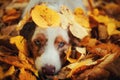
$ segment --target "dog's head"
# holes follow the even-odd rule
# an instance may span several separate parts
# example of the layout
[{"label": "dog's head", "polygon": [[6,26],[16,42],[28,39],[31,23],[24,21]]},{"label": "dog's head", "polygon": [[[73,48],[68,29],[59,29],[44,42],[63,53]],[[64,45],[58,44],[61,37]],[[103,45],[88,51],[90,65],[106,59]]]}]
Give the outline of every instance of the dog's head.
[{"label": "dog's head", "polygon": [[37,26],[32,22],[29,22],[25,24],[23,28],[20,32],[20,34],[24,36],[28,41],[28,45],[30,52],[34,55],[35,61],[35,65],[38,70],[43,73],[48,75],[52,75],[58,72],[61,68],[65,61],[64,59],[65,57],[65,52],[68,48],[69,44],[69,39],[68,32],[67,30],[60,27],[52,27],[44,28],[44,29],[39,27],[35,27]]}]

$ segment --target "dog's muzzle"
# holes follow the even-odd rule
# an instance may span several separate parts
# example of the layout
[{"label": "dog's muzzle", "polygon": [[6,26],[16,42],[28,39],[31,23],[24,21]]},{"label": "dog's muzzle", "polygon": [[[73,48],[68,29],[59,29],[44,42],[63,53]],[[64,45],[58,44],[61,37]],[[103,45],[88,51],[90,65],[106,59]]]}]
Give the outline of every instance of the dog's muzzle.
[{"label": "dog's muzzle", "polygon": [[55,66],[51,65],[44,65],[46,66],[42,67],[42,73],[46,75],[54,75],[55,73]]}]

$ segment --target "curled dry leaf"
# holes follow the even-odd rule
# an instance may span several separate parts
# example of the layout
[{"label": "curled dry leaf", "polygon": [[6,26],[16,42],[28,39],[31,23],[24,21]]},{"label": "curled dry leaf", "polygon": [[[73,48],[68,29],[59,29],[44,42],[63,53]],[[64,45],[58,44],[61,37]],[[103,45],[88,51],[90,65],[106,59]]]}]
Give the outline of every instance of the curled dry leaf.
[{"label": "curled dry leaf", "polygon": [[83,60],[81,59],[85,58],[86,54],[87,54],[85,46],[84,48],[78,47],[76,47],[76,51],[80,54],[80,58],[79,56],[78,61]]},{"label": "curled dry leaf", "polygon": [[76,37],[80,39],[82,39],[87,36],[89,35],[87,29],[86,29],[77,23],[75,21],[74,23],[70,25],[70,30],[72,34]]},{"label": "curled dry leaf", "polygon": [[31,12],[32,20],[40,27],[45,28],[49,26],[58,26],[60,23],[60,17],[58,13],[50,8],[49,8],[44,4],[40,4],[42,5],[37,5],[33,8]]},{"label": "curled dry leaf", "polygon": [[71,63],[73,63],[77,61],[77,59],[74,59],[70,57],[72,53],[71,54],[72,49],[71,51],[71,46],[70,46],[67,51],[66,54],[66,59]]}]

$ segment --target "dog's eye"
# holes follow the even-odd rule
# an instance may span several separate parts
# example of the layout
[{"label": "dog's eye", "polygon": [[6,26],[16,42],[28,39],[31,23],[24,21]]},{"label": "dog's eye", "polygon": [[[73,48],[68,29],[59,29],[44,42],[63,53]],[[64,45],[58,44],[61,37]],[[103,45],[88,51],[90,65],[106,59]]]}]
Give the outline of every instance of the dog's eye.
[{"label": "dog's eye", "polygon": [[41,46],[41,42],[38,40],[34,40],[35,45],[40,46]]},{"label": "dog's eye", "polygon": [[65,42],[61,42],[58,44],[58,48],[62,48],[65,44]]}]

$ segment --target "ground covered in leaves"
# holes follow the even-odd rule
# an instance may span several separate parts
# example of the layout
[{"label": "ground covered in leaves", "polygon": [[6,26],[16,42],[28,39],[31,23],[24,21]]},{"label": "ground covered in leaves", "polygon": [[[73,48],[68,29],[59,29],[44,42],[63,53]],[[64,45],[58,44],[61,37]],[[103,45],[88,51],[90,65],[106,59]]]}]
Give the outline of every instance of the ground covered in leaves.
[{"label": "ground covered in leaves", "polygon": [[[120,78],[120,68],[119,70],[120,64],[120,7],[120,1],[118,0],[103,0],[105,1],[97,0],[84,0],[85,4],[86,7],[88,11],[87,12],[83,10],[80,8],[75,8],[74,11],[70,11],[67,7],[63,6],[60,11],[60,15],[55,11],[49,8],[44,4],[36,6],[31,12],[31,16],[29,18],[33,20],[39,27],[44,27],[60,25],[61,27],[66,28],[66,26],[69,26],[69,31],[70,29],[72,39],[71,41],[71,45],[67,51],[66,52],[66,66],[65,66],[61,69],[59,73],[54,76],[50,77],[51,79],[56,80],[62,79],[63,80],[67,80],[65,79],[72,80],[119,80]],[[28,3],[28,0],[1,0],[0,3],[0,80],[47,80],[45,79],[49,77],[45,77],[42,75],[40,75],[35,67],[33,58],[29,53],[27,47],[27,42],[25,38],[19,34],[20,29],[24,27],[22,26],[29,21],[27,15],[22,19],[21,18],[21,17],[23,10]],[[41,15],[45,17],[39,17],[39,20],[36,15],[37,8],[40,11],[38,15]],[[44,13],[44,8],[47,8],[46,13],[45,15]],[[50,20],[49,15],[53,17]],[[43,24],[38,23],[38,21],[42,23],[45,23]]]}]

